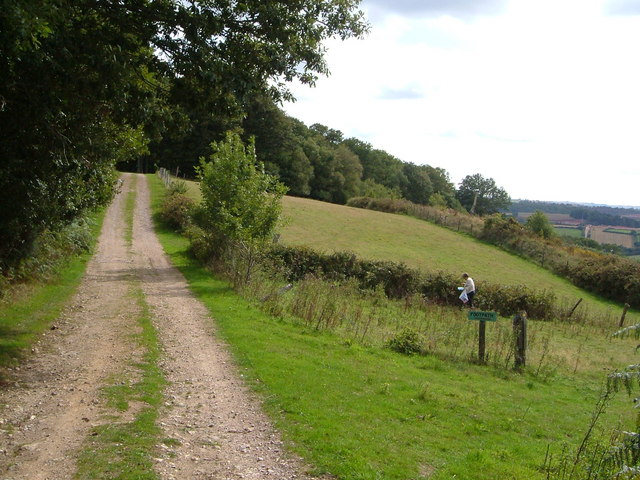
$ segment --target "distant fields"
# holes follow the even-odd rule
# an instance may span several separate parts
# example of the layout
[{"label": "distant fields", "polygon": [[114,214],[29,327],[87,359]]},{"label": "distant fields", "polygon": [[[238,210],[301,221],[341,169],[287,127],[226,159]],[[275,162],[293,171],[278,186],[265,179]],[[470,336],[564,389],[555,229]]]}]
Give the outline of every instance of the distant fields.
[{"label": "distant fields", "polygon": [[606,226],[589,226],[590,238],[591,238],[599,243],[606,244],[613,244],[622,246],[626,248],[633,248],[636,240],[636,232],[632,229],[617,228]]},{"label": "distant fields", "polygon": [[560,236],[566,236],[574,238],[583,238],[583,232],[581,229],[574,227],[563,227],[555,225],[554,228],[556,234]]}]

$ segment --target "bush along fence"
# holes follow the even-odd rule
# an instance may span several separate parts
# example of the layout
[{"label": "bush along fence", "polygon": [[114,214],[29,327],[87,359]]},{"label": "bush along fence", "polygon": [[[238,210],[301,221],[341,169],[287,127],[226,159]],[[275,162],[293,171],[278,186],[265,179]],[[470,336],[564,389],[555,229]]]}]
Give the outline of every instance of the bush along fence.
[{"label": "bush along fence", "polygon": [[469,214],[452,209],[436,207],[418,204],[402,199],[375,198],[365,197],[353,197],[348,200],[347,205],[348,206],[379,211],[387,213],[402,214],[429,221],[438,225],[443,226],[456,231],[467,233],[473,236],[479,236],[482,231],[485,222],[482,218],[469,215]]},{"label": "bush along fence", "polygon": [[[339,281],[354,279],[362,289],[383,289],[387,297],[396,299],[419,295],[429,302],[442,305],[460,306],[456,286],[460,283],[458,276],[439,271],[426,274],[400,263],[359,259],[354,254],[347,252],[324,254],[305,247],[289,247],[281,245],[274,245],[267,254],[268,258],[282,269],[287,280],[292,282],[300,280],[309,275],[332,281]],[[545,320],[550,320],[558,316],[555,296],[552,292],[531,290],[523,286],[505,286],[478,282],[477,307],[481,309],[494,310],[503,316],[511,316],[525,310],[530,318]]]}]

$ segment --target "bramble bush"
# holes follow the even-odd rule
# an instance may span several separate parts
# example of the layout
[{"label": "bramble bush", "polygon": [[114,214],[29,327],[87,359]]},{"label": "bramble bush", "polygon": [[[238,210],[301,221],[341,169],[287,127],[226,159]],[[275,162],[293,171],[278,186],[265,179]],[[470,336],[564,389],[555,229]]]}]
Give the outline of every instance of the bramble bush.
[{"label": "bramble bush", "polygon": [[425,342],[421,334],[414,330],[409,328],[405,328],[387,341],[386,347],[396,352],[408,355],[421,354],[424,350],[423,346]]}]

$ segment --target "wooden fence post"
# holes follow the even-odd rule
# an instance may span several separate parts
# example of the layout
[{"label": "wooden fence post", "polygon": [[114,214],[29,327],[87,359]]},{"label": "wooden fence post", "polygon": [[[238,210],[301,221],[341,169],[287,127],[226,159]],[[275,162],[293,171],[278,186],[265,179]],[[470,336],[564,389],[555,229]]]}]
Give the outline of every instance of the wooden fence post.
[{"label": "wooden fence post", "polygon": [[567,318],[570,318],[578,306],[579,306],[583,299],[581,297],[573,307],[569,313],[568,312]]},{"label": "wooden fence post", "polygon": [[485,350],[486,338],[486,321],[479,321],[479,328],[478,332],[479,334],[479,343],[478,358],[480,363],[483,364],[486,362]]},{"label": "wooden fence post", "polygon": [[621,328],[623,327],[626,315],[627,312],[630,307],[631,306],[627,303],[625,303],[622,315],[620,319],[619,326]]},{"label": "wooden fence post", "polygon": [[519,370],[526,365],[527,334],[527,321],[526,312],[522,311],[513,318],[513,326],[515,345],[515,362],[514,369]]}]

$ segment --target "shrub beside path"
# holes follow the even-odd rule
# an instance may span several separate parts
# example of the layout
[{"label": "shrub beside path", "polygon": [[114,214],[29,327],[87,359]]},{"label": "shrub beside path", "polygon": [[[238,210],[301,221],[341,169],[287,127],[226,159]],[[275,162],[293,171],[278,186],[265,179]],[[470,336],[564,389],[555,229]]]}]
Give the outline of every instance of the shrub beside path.
[{"label": "shrub beside path", "polygon": [[[285,452],[281,438],[261,410],[260,403],[244,384],[224,343],[217,339],[214,324],[205,308],[190,292],[182,275],[169,263],[152,228],[147,181],[143,175],[125,174],[122,188],[107,212],[97,249],[77,294],[63,315],[34,348],[34,355],[11,373],[11,382],[0,390],[0,479],[66,479],[75,476],[77,453],[96,426],[113,422],[114,409],[109,408],[101,391],[114,377],[135,369],[133,365],[143,354],[131,334],[137,331],[136,321],[140,308],[132,296],[133,288],[141,288],[150,307],[162,347],[161,367],[168,382],[159,421],[162,439],[172,439],[157,446],[154,461],[157,477],[167,479],[305,479],[303,462]],[[131,246],[125,240],[124,197],[132,189],[137,190]]]}]

